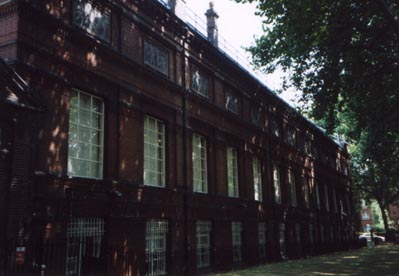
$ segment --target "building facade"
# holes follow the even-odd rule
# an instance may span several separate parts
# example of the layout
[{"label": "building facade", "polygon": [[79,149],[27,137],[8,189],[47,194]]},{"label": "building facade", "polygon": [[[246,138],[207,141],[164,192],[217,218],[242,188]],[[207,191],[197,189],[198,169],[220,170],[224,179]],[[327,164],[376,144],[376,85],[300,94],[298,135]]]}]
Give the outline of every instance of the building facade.
[{"label": "building facade", "polygon": [[[11,275],[26,272],[49,275],[200,275],[278,260],[296,258],[350,248],[354,244],[355,219],[349,170],[349,156],[345,147],[335,142],[279,98],[217,47],[217,14],[211,6],[206,14],[208,18],[208,37],[204,37],[175,14],[180,1],[172,1],[167,5],[159,1],[123,0],[92,1],[80,0],[53,1],[2,0],[0,6],[0,36],[0,57],[6,59],[36,93],[45,109],[37,119],[38,128],[33,157],[31,182],[26,182],[30,197],[20,209],[26,213],[25,227],[16,229],[22,235],[6,238],[8,242],[3,275]],[[25,248],[24,259],[17,258],[16,246]]]}]

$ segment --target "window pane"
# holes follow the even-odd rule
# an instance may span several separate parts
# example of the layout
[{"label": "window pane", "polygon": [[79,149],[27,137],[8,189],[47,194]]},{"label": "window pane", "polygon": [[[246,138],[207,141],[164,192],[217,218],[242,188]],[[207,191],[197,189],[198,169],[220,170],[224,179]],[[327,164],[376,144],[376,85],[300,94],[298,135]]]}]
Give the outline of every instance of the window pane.
[{"label": "window pane", "polygon": [[152,43],[148,41],[144,41],[144,63],[155,69],[165,75],[168,75],[168,51],[164,49],[159,47]]},{"label": "window pane", "polygon": [[196,192],[201,192],[206,193],[207,191],[207,147],[205,138],[197,134],[193,134],[192,146],[193,148],[192,156],[193,166],[193,190]]}]

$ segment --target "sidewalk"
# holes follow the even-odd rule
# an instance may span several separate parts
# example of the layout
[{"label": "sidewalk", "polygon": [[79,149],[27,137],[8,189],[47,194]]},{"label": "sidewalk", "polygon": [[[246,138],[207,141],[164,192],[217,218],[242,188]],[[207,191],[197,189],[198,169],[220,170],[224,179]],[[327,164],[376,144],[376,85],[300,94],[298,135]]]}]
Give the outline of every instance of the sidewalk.
[{"label": "sidewalk", "polygon": [[385,244],[371,249],[365,248],[323,256],[314,257],[310,259],[304,259],[270,264],[244,270],[236,271],[224,274],[216,274],[215,276],[292,276],[380,276],[399,276],[399,245]]}]

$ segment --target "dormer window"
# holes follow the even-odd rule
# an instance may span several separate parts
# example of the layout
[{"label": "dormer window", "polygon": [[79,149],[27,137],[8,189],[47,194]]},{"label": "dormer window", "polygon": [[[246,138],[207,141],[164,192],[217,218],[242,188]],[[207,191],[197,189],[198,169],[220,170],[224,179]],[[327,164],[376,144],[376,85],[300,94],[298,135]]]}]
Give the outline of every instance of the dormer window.
[{"label": "dormer window", "polygon": [[101,9],[91,1],[85,0],[73,0],[72,17],[72,23],[83,29],[89,33],[107,42],[111,41],[110,40],[110,12],[104,9]]},{"label": "dormer window", "polygon": [[195,66],[191,66],[191,90],[196,93],[206,98],[210,97],[209,96],[209,77]]}]

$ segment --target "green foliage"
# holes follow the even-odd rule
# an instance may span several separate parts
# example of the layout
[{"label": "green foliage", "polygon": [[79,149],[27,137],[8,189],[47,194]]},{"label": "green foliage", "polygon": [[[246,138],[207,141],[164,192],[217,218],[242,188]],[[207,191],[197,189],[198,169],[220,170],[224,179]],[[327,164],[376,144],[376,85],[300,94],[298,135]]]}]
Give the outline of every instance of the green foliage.
[{"label": "green foliage", "polygon": [[289,72],[289,82],[291,86],[303,92],[302,101],[305,106],[310,106],[310,116],[330,133],[336,133],[343,136],[351,143],[355,145],[353,173],[355,182],[366,197],[375,198],[384,209],[392,200],[399,198],[399,109],[399,24],[396,18],[399,13],[398,3],[393,0],[366,1],[362,0],[234,0],[241,3],[256,2],[259,16],[263,17],[265,35],[255,40],[255,45],[249,48],[255,65],[269,73],[279,68]]}]

